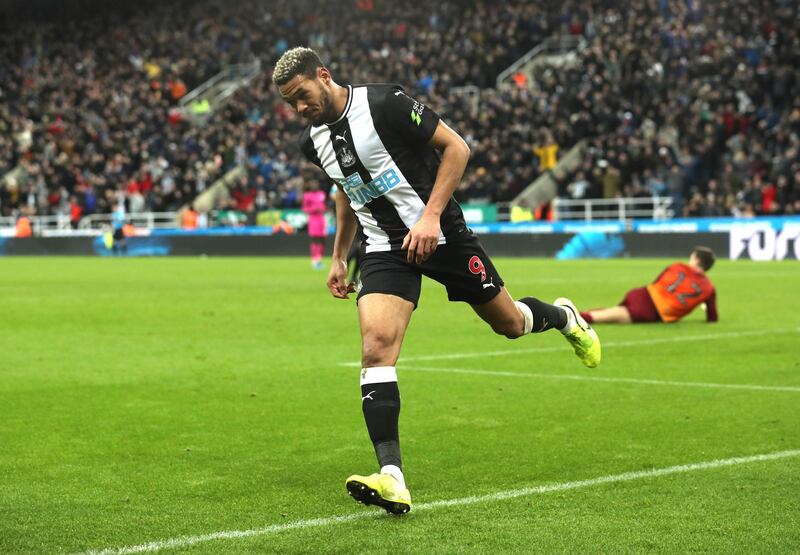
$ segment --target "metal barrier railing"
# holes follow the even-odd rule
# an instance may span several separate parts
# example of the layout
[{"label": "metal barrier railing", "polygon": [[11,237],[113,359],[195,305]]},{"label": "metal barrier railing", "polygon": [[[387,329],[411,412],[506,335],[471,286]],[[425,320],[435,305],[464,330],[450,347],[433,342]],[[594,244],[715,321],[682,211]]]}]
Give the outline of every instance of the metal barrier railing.
[{"label": "metal barrier railing", "polygon": [[179,106],[186,106],[220,82],[227,80],[242,80],[247,79],[259,71],[261,65],[260,60],[257,59],[252,62],[232,65],[221,71],[191,91],[179,100]]},{"label": "metal barrier railing", "polygon": [[565,54],[571,51],[582,49],[587,45],[586,40],[581,36],[568,35],[552,37],[546,39],[526,53],[498,75],[495,86],[499,87],[510,78],[518,71],[524,67],[535,58],[541,55],[546,55]]},{"label": "metal barrier railing", "polygon": [[[584,200],[566,199],[554,199],[552,205],[554,219],[578,221],[617,220],[623,221],[633,219],[668,220],[674,216],[671,197],[650,197],[642,198],[588,199]],[[45,236],[52,235],[91,234],[113,226],[114,214],[94,214],[83,217],[75,228],[67,214],[45,216],[30,216],[32,230],[36,235]],[[166,229],[180,227],[179,212],[155,212],[129,213],[125,215],[125,222],[137,228],[152,229]],[[497,222],[510,222],[512,213],[511,203],[497,203]],[[16,217],[0,217],[0,229],[12,232],[16,224]]]},{"label": "metal barrier railing", "polygon": [[[32,232],[37,235],[57,235],[94,231],[113,226],[113,214],[94,214],[82,217],[75,228],[68,214],[56,214],[58,215],[34,216],[30,217]],[[178,212],[145,212],[143,213],[127,213],[124,220],[136,227],[149,229],[178,227]],[[0,229],[14,229],[17,219],[12,217],[0,217]]]},{"label": "metal barrier railing", "polygon": [[[136,227],[151,229],[162,228],[173,228],[179,226],[178,216],[178,212],[144,212],[142,213],[128,213],[125,217],[126,222]],[[81,219],[79,225],[79,229],[101,229],[102,227],[112,225],[113,218],[113,214],[92,214]]]},{"label": "metal barrier railing", "polygon": [[557,198],[553,200],[553,212],[556,220],[581,220],[585,221],[606,220],[618,220],[622,221],[633,219],[667,220],[674,217],[673,201],[672,197],[628,197],[626,198],[600,199],[567,199]]}]

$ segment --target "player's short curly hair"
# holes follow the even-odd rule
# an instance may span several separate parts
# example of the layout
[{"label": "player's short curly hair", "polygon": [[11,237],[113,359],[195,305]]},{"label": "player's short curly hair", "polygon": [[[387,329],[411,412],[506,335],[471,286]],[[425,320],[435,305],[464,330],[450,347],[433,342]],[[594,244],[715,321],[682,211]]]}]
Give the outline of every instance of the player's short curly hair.
[{"label": "player's short curly hair", "polygon": [[287,51],[280,57],[275,66],[272,78],[274,83],[278,86],[284,85],[294,77],[298,75],[303,75],[310,79],[316,78],[316,69],[324,66],[318,54],[313,49],[305,47],[295,47]]},{"label": "player's short curly hair", "polygon": [[713,267],[715,260],[715,256],[711,248],[703,246],[697,246],[693,251],[693,253],[697,258],[700,264],[704,271],[708,271]]}]

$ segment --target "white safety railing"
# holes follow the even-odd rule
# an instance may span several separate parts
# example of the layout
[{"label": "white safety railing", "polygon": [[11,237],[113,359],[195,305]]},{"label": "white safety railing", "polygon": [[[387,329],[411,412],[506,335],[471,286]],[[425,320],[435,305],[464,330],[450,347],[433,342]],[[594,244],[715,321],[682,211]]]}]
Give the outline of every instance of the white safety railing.
[{"label": "white safety railing", "polygon": [[586,40],[581,36],[566,35],[548,38],[533,48],[500,73],[496,79],[496,86],[499,87],[516,73],[538,56],[543,55],[558,55],[585,48],[587,44]]},{"label": "white safety railing", "polygon": [[606,220],[618,220],[623,221],[633,219],[667,220],[675,216],[671,197],[628,197],[626,198],[600,199],[567,199],[557,198],[553,200],[554,215],[556,220],[581,220],[585,221]]},{"label": "white safety railing", "polygon": [[[93,214],[82,218],[78,223],[77,228],[73,228],[69,215],[65,214],[37,216],[30,216],[32,232],[38,236],[83,235],[95,235],[105,228],[112,227],[113,214]],[[173,228],[178,227],[178,212],[147,212],[143,213],[130,213],[125,215],[125,221],[138,228],[152,229],[157,228]],[[0,217],[0,236],[7,236],[13,233],[18,219],[11,217]]]},{"label": "white safety railing", "polygon": [[[44,236],[51,235],[58,235],[74,231],[71,226],[70,217],[64,213],[59,215],[43,216],[34,216],[30,217],[32,232],[36,235]],[[13,217],[0,217],[0,231],[4,231],[0,235],[5,236],[12,235],[16,225],[17,219]]]},{"label": "white safety railing", "polygon": [[[145,212],[141,213],[127,213],[124,220],[135,227],[148,229],[161,228],[172,228],[179,227],[178,222],[178,212]],[[81,219],[79,225],[79,229],[101,229],[107,226],[111,226],[113,222],[113,218],[112,214],[92,214]]]},{"label": "white safety railing", "polygon": [[[643,198],[588,199],[584,200],[562,199],[558,198],[553,200],[552,207],[556,220],[589,221],[606,220],[618,220],[623,221],[638,218],[656,220],[667,220],[673,218],[672,197],[650,197]],[[94,214],[83,217],[74,229],[67,213],[49,216],[30,216],[33,234],[40,236],[82,235],[97,235],[103,230],[113,226],[113,214]],[[180,227],[179,212],[126,213],[125,222],[141,229],[172,229]],[[16,223],[16,217],[0,217],[0,236],[13,236]],[[511,203],[497,203],[497,221],[504,222],[510,221]]]},{"label": "white safety railing", "polygon": [[179,106],[186,106],[222,81],[241,81],[248,80],[260,70],[261,64],[260,59],[256,59],[251,62],[231,65],[221,71],[203,83],[180,99]]},{"label": "white safety railing", "polygon": [[193,103],[204,99],[208,101],[210,109],[215,109],[220,105],[240,87],[250,82],[261,70],[261,59],[254,59],[253,61],[229,66],[191,91],[179,100],[179,110],[187,117],[193,115]]}]

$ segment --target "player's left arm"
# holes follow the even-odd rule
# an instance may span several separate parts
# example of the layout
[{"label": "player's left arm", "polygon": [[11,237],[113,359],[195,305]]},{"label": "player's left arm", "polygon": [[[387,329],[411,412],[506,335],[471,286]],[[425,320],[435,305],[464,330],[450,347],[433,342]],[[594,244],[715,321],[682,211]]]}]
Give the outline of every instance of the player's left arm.
[{"label": "player's left arm", "polygon": [[706,301],[706,321],[709,323],[713,323],[718,322],[718,314],[716,300],[716,291],[713,291],[710,297]]},{"label": "player's left arm", "polygon": [[463,138],[459,135],[444,122],[440,120],[429,142],[431,146],[442,152],[442,157],[432,190],[421,219],[412,227],[404,240],[402,249],[408,249],[407,260],[419,263],[430,257],[437,248],[441,230],[440,218],[462,177],[470,156],[470,150]]},{"label": "player's left arm", "polygon": [[337,298],[347,299],[349,294],[355,291],[355,284],[346,282],[347,272],[347,261],[348,253],[357,229],[357,219],[343,190],[339,188],[336,194],[336,227],[331,264],[327,281],[327,285],[332,295]]}]

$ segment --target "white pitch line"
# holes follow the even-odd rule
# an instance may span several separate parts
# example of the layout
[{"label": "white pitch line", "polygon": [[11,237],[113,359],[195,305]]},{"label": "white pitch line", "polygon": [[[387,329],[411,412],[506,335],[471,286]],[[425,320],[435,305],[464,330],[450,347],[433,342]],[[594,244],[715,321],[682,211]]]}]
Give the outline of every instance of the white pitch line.
[{"label": "white pitch line", "polygon": [[734,384],[665,380],[613,377],[586,375],[556,374],[517,372],[438,367],[408,366],[404,365],[401,369],[405,371],[418,371],[436,373],[451,373],[541,379],[587,381],[626,383],[650,385],[682,386],[687,387],[714,388],[753,390],[790,392],[800,393],[800,387],[790,386],[777,386],[746,384]]},{"label": "white pitch line", "polygon": [[[446,507],[470,505],[486,502],[492,502],[552,492],[571,490],[598,485],[636,480],[751,463],[769,461],[800,456],[800,449],[715,460],[705,462],[680,465],[648,470],[633,471],[583,480],[550,484],[459,498],[442,500],[414,505],[413,513]],[[326,526],[352,521],[380,517],[384,514],[374,511],[364,511],[352,514],[300,520],[282,524],[277,524],[255,529],[223,531],[201,535],[179,537],[130,546],[86,551],[83,555],[124,555],[159,551],[172,548],[182,548],[201,543],[217,540],[243,538],[275,534],[284,531]]]},{"label": "white pitch line", "polygon": [[[602,348],[639,346],[666,343],[679,343],[741,337],[799,332],[800,328],[792,329],[754,330],[753,331],[668,337],[638,340],[602,342]],[[409,362],[440,360],[450,360],[494,356],[511,355],[531,353],[564,351],[564,346],[552,347],[539,347],[490,351],[445,354],[402,357],[398,360],[398,364]],[[361,362],[341,362],[338,366],[361,367]]]}]

